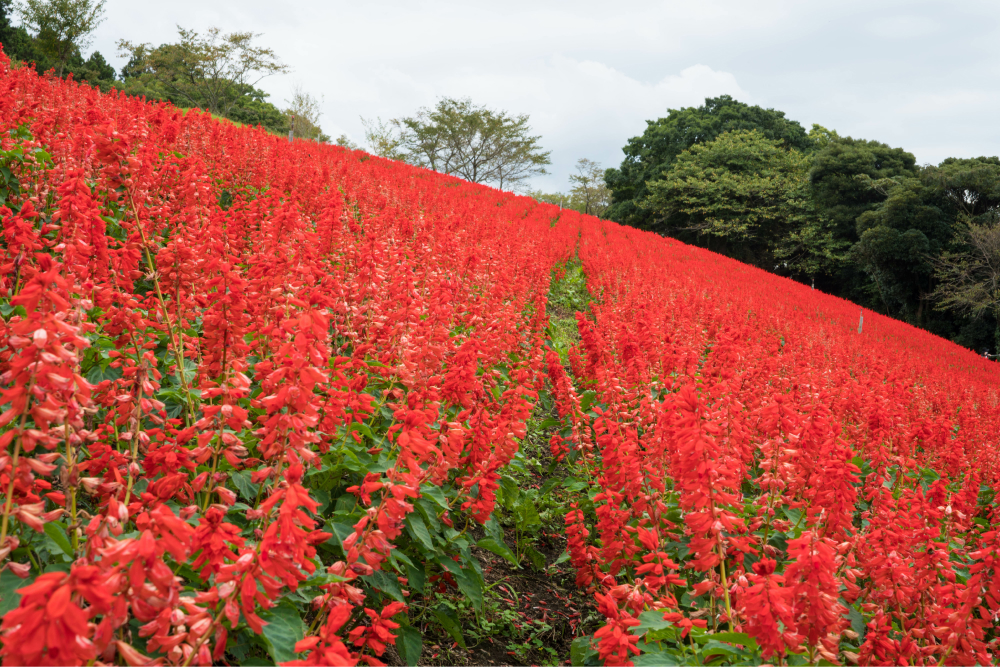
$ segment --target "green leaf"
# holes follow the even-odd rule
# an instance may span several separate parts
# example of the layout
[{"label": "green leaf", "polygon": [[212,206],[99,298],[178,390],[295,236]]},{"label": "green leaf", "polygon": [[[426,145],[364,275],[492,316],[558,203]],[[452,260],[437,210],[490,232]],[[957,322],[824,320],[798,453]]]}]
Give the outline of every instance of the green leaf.
[{"label": "green leaf", "polygon": [[412,626],[407,625],[403,625],[395,631],[397,638],[395,645],[405,665],[417,665],[422,653],[422,637],[420,632]]},{"label": "green leaf", "polygon": [[442,533],[442,525],[438,518],[437,510],[434,504],[428,499],[421,497],[414,504],[425,520],[429,530],[436,534]]},{"label": "green leaf", "polygon": [[793,527],[799,523],[801,519],[802,511],[796,508],[783,508],[783,512],[786,518],[791,522]]},{"label": "green leaf", "polygon": [[491,515],[487,521],[483,526],[487,536],[502,544],[505,544],[504,535],[504,531],[495,517]]},{"label": "green leaf", "polygon": [[546,560],[545,556],[532,547],[528,546],[525,551],[525,554],[537,570],[542,571],[546,569]]},{"label": "green leaf", "polygon": [[586,412],[591,406],[594,402],[596,398],[596,391],[590,390],[583,393],[580,398],[580,407],[581,411]]},{"label": "green leaf", "polygon": [[723,632],[706,635],[701,639],[723,642],[740,645],[752,651],[758,649],[758,644],[756,640],[745,633],[727,632]]},{"label": "green leaf", "polygon": [[441,603],[431,611],[442,626],[463,649],[467,648],[464,638],[462,634],[460,621],[455,611],[444,603]]},{"label": "green leaf", "polygon": [[476,546],[482,548],[503,558],[516,567],[519,566],[517,559],[513,552],[502,542],[498,542],[493,538],[487,537],[478,541]]},{"label": "green leaf", "polygon": [[592,636],[581,636],[572,641],[570,651],[570,658],[571,664],[577,666],[584,665],[588,657],[597,653],[592,647]]},{"label": "green leaf", "polygon": [[552,567],[559,565],[570,560],[570,555],[568,551],[564,550],[560,556],[553,562]]},{"label": "green leaf", "polygon": [[305,628],[298,611],[291,602],[284,600],[271,609],[262,613],[261,618],[268,623],[263,628],[263,634],[267,642],[269,654],[276,664],[297,659],[294,649],[295,644],[304,638]]},{"label": "green leaf", "polygon": [[374,572],[372,575],[360,577],[373,587],[387,594],[397,601],[405,604],[406,600],[403,595],[396,576],[381,570]]},{"label": "green leaf", "polygon": [[523,497],[515,508],[515,513],[518,529],[524,531],[532,527],[542,525],[541,521],[534,503],[529,497]]},{"label": "green leaf", "polygon": [[637,667],[672,667],[682,665],[687,663],[681,661],[680,658],[672,653],[664,652],[655,652],[651,653],[646,653],[632,658],[633,664]]},{"label": "green leaf", "polygon": [[640,625],[631,627],[630,632],[635,635],[640,636],[651,630],[660,630],[675,627],[670,621],[663,620],[663,611],[647,611],[640,614],[638,618]]},{"label": "green leaf", "polygon": [[438,561],[441,566],[452,574],[459,588],[473,604],[478,613],[482,613],[484,604],[482,588],[476,577],[472,576],[457,563],[446,556],[445,556]]},{"label": "green leaf", "polygon": [[346,577],[327,572],[324,570],[318,570],[303,583],[303,586],[316,586],[316,587],[333,583],[349,581]]},{"label": "green leaf", "polygon": [[245,472],[231,472],[230,477],[242,497],[249,501],[255,500],[258,494],[259,485],[253,484],[250,480],[250,475]]},{"label": "green leaf", "polygon": [[347,552],[343,548],[343,540],[355,532],[351,525],[335,522],[328,521],[326,525],[327,532],[330,532],[334,535],[328,540],[327,544],[333,544],[342,551]]},{"label": "green leaf", "polygon": [[422,592],[426,584],[426,574],[424,568],[408,565],[407,568],[407,574],[409,587],[413,590],[418,592]]},{"label": "green leaf", "polygon": [[405,520],[408,528],[412,535],[416,539],[429,551],[433,551],[434,549],[430,534],[427,529],[426,525],[421,517],[418,513],[410,513]]},{"label": "green leaf", "polygon": [[52,521],[44,524],[44,532],[64,553],[72,559],[76,558],[71,544],[67,536],[67,527],[60,521]]},{"label": "green leaf", "polygon": [[400,562],[406,565],[413,566],[412,560],[402,551],[398,549],[394,549],[390,551],[390,559],[396,567],[397,571],[403,571],[399,566]]},{"label": "green leaf", "polygon": [[9,571],[5,571],[0,576],[0,619],[10,611],[18,607],[21,597],[18,590],[31,584],[35,578],[33,574],[26,580],[21,579]]},{"label": "green leaf", "polygon": [[539,490],[538,495],[543,498],[547,496],[551,491],[555,487],[561,483],[561,480],[557,478],[551,478],[545,482]]},{"label": "green leaf", "polygon": [[746,650],[739,649],[734,646],[721,642],[715,639],[715,635],[710,635],[708,640],[702,648],[702,653],[707,656],[721,653],[729,655],[740,656],[742,657],[750,654]]},{"label": "green leaf", "polygon": [[352,494],[343,494],[337,498],[334,511],[337,512],[342,512],[351,513],[357,505],[357,497]]},{"label": "green leaf", "polygon": [[446,510],[450,509],[445,495],[442,488],[438,486],[427,485],[423,485],[420,491],[422,497],[428,497],[435,501],[442,509]]},{"label": "green leaf", "polygon": [[502,495],[502,500],[504,507],[508,510],[513,510],[516,503],[520,495],[520,489],[515,480],[507,476],[503,476],[500,481],[500,488]]},{"label": "green leaf", "polygon": [[[850,620],[853,631],[858,634],[859,638],[858,639],[859,644],[864,642],[867,628],[862,614],[853,606],[848,606],[848,613],[844,615]],[[841,599],[841,604],[847,605]]]}]

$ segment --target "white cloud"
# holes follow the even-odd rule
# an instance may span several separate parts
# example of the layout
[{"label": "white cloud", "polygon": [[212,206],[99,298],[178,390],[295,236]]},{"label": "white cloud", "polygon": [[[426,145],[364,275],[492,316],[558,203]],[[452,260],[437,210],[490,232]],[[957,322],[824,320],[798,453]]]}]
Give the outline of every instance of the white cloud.
[{"label": "white cloud", "polygon": [[926,36],[937,32],[941,27],[939,23],[926,16],[908,16],[904,15],[882,17],[869,22],[865,25],[865,29],[870,33],[881,38],[900,39],[912,39]]}]

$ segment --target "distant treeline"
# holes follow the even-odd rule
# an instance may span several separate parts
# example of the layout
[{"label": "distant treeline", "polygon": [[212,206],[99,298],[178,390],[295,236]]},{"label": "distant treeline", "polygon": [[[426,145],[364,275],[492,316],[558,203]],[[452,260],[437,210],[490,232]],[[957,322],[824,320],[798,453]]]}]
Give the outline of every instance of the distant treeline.
[{"label": "distant treeline", "polygon": [[103,2],[99,0],[40,0],[13,3],[9,0],[0,0],[0,42],[6,55],[19,66],[33,67],[40,73],[51,71],[57,76],[68,76],[107,91],[113,87],[128,94],[171,102],[182,108],[200,108],[237,123],[260,126],[271,132],[284,135],[291,130],[295,136],[319,141],[330,141],[319,126],[319,105],[316,99],[298,88],[286,109],[279,109],[257,85],[266,76],[289,71],[272,50],[255,44],[256,33],[226,33],[214,28],[202,34],[178,27],[178,41],[157,46],[123,40],[118,42],[119,52],[130,58],[118,73],[98,50],[84,58],[81,47],[89,41],[89,35],[103,18]]},{"label": "distant treeline", "polygon": [[604,172],[613,201],[604,216],[618,222],[667,235],[795,279],[928,330],[977,351],[995,350],[1000,340],[997,317],[1000,310],[1000,158],[949,158],[937,165],[918,165],[913,153],[878,142],[841,136],[816,124],[808,131],[780,111],[748,105],[723,96],[706,100],[704,106],[670,110],[666,117],[649,122],[645,133],[628,141],[622,166]]}]

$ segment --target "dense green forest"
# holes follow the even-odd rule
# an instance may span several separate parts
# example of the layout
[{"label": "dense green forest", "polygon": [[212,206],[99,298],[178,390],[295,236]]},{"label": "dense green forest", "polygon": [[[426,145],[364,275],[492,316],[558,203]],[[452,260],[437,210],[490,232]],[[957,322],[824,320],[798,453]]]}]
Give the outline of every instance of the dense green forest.
[{"label": "dense green forest", "polygon": [[645,132],[627,142],[623,164],[604,173],[612,199],[606,218],[683,240],[793,278],[927,330],[980,352],[995,349],[1000,341],[997,318],[1000,305],[1000,158],[949,158],[937,165],[918,165],[912,153],[872,140],[845,137],[816,124],[808,131],[780,111],[748,105],[722,95],[701,106],[670,110],[667,116],[649,122]]}]

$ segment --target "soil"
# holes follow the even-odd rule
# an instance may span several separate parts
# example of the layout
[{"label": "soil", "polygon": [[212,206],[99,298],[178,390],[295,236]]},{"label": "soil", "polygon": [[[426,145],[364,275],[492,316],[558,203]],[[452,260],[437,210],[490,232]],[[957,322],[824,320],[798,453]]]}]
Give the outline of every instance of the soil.
[{"label": "soil", "polygon": [[[546,569],[540,572],[527,563],[518,569],[501,557],[477,547],[471,549],[482,568],[487,588],[494,584],[492,595],[502,603],[514,606],[523,626],[538,620],[552,627],[540,635],[535,634],[537,625],[527,625],[519,637],[503,636],[487,637],[474,644],[470,634],[466,632],[467,649],[463,649],[447,635],[435,634],[431,627],[424,634],[423,652],[418,665],[538,665],[569,664],[571,643],[577,637],[591,634],[600,626],[592,595],[575,585],[576,572],[568,561],[555,564],[566,548],[566,539],[561,526],[545,526],[552,532],[541,534],[532,546],[546,558]],[[554,650],[557,658],[545,650],[514,651],[510,645],[523,643],[539,638],[545,647]],[[534,475],[531,485],[538,488],[551,477],[562,477],[566,470],[560,466],[550,475]],[[400,657],[390,645],[382,659],[390,665],[402,665]],[[546,445],[541,447],[543,470],[551,470],[552,457]],[[505,529],[504,541],[509,545],[516,545],[517,539],[513,529]],[[486,536],[484,530],[479,526],[470,532],[476,540]],[[540,441],[547,442],[548,434],[542,434]],[[465,623],[476,623],[470,617]]]}]

